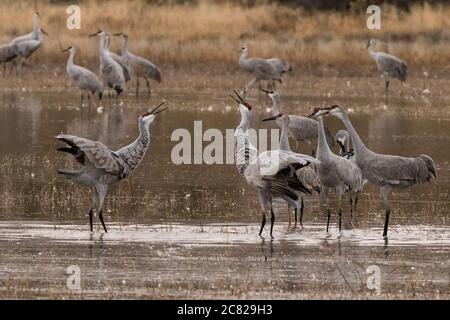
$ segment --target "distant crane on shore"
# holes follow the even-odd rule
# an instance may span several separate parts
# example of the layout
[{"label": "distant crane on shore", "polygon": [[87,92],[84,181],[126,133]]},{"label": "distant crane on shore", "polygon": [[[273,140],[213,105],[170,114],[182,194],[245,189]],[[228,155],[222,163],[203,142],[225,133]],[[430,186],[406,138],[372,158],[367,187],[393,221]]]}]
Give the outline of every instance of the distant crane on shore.
[{"label": "distant crane on shore", "polygon": [[235,131],[234,138],[234,146],[235,162],[238,172],[251,187],[257,191],[262,215],[262,220],[259,235],[261,235],[266,222],[266,217],[265,212],[270,210],[271,216],[271,221],[270,236],[272,236],[275,219],[272,202],[272,197],[277,197],[282,199],[296,208],[300,209],[299,197],[296,192],[310,193],[307,187],[300,183],[298,179],[290,176],[291,165],[293,165],[298,169],[311,163],[319,163],[318,160],[312,157],[287,151],[277,150],[266,151],[259,154],[257,150],[251,143],[247,132],[251,117],[252,106],[247,102],[235,91],[236,97],[230,96],[238,103],[241,116],[241,121]]},{"label": "distant crane on shore", "polygon": [[376,63],[377,67],[385,81],[385,104],[388,105],[388,95],[390,79],[395,78],[403,82],[405,81],[407,76],[408,70],[406,62],[393,55],[382,52],[375,52],[374,50],[376,43],[376,39],[370,39],[367,44],[367,47],[369,54]]},{"label": "distant crane on shore", "polygon": [[269,62],[265,59],[259,58],[248,58],[248,48],[244,45],[241,49],[241,54],[239,60],[239,65],[241,69],[253,75],[254,77],[251,81],[246,84],[243,92],[244,98],[249,89],[258,81],[260,88],[260,81],[265,80],[269,82],[271,89],[275,89],[274,86],[274,81],[278,81],[282,84],[282,78],[281,74],[273,64]]},{"label": "distant crane on shore", "polygon": [[133,54],[129,52],[128,45],[128,35],[122,32],[123,33],[118,33],[112,35],[116,36],[122,36],[123,40],[123,45],[121,54],[123,59],[125,63],[129,67],[131,71],[136,77],[136,98],[139,93],[139,78],[143,78],[146,82],[149,97],[151,95],[151,91],[149,79],[155,80],[156,82],[160,83],[162,79],[160,70],[156,66],[155,64],[144,58]]},{"label": "distant crane on shore", "polygon": [[380,193],[382,194],[385,207],[385,219],[383,233],[383,237],[387,237],[388,228],[390,213],[390,208],[388,200],[388,195],[393,188],[406,188],[415,185],[429,182],[437,178],[436,167],[434,162],[430,156],[422,154],[410,157],[380,154],[374,152],[367,148],[355,130],[350,120],[346,111],[340,105],[333,105],[330,107],[324,107],[315,112],[315,114],[330,114],[339,118],[344,124],[351,137],[355,155],[355,162],[362,172],[364,178],[379,187]]},{"label": "distant crane on shore", "polygon": [[89,212],[90,231],[93,232],[93,215],[94,209],[98,209],[98,215],[105,232],[107,232],[103,217],[104,205],[104,201],[109,185],[116,182],[129,177],[142,161],[148,149],[150,142],[150,135],[149,126],[154,120],[156,115],[168,108],[159,109],[164,103],[164,101],[151,111],[145,113],[140,116],[138,122],[140,132],[138,138],[132,143],[116,151],[113,151],[100,142],[90,140],[72,135],[62,134],[55,137],[65,143],[70,147],[61,147],[56,150],[68,153],[74,156],[78,163],[82,165],[81,170],[73,170],[59,169],[57,172],[72,181],[83,186],[92,187],[94,190],[93,205]]},{"label": "distant crane on shore", "polygon": [[62,52],[70,52],[66,67],[66,71],[69,76],[81,91],[81,106],[83,103],[83,91],[87,91],[88,100],[90,106],[90,94],[97,94],[100,101],[102,97],[102,87],[95,74],[89,70],[74,63],[74,59],[76,52],[76,48],[71,46],[66,49],[62,50]]}]

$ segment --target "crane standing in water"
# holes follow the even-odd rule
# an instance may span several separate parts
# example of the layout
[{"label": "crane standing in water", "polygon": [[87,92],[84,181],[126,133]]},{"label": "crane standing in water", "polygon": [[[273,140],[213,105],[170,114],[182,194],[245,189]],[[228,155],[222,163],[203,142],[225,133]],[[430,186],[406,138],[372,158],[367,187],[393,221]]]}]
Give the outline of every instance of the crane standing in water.
[{"label": "crane standing in water", "polygon": [[[290,165],[291,171],[290,176],[297,179],[299,183],[305,186],[309,191],[308,196],[315,192],[320,194],[320,180],[317,174],[314,169],[310,166],[306,166],[296,169],[294,165]],[[280,149],[285,151],[292,152],[289,143],[288,135],[289,119],[289,115],[281,113],[273,117],[262,120],[263,121],[277,120],[281,121]],[[300,225],[303,226],[302,222],[303,218],[304,208],[304,197],[305,193],[301,193],[300,214]],[[295,208],[295,227],[297,224],[297,220],[298,210],[299,209]],[[290,213],[290,204],[288,201],[288,213]]]},{"label": "crane standing in water", "polygon": [[327,210],[327,231],[328,233],[330,220],[329,197],[329,189],[335,189],[338,198],[339,206],[338,212],[339,218],[339,232],[342,228],[342,219],[341,198],[343,193],[347,189],[351,192],[355,192],[356,194],[361,191],[363,186],[362,177],[362,173],[360,169],[357,165],[350,161],[333,153],[330,149],[326,141],[322,116],[327,113],[318,108],[315,108],[309,117],[318,118],[319,123],[318,130],[319,140],[318,138],[317,159],[321,161],[317,167],[317,171],[321,182],[323,194],[326,200]]},{"label": "crane standing in water", "polygon": [[262,214],[262,220],[259,235],[261,235],[266,222],[266,217],[265,212],[270,210],[271,216],[271,221],[270,236],[272,236],[275,219],[272,203],[272,198],[277,197],[282,199],[289,203],[296,208],[300,208],[299,198],[296,192],[310,193],[307,187],[302,184],[299,180],[290,176],[291,164],[298,168],[309,165],[311,163],[319,163],[318,160],[312,157],[287,151],[279,150],[266,151],[259,154],[257,150],[251,143],[247,132],[251,117],[252,106],[242,99],[235,90],[236,97],[231,97],[238,103],[241,116],[241,121],[235,131],[234,138],[234,147],[235,163],[239,173],[249,185],[257,191]]},{"label": "crane standing in water", "polygon": [[100,101],[102,97],[102,87],[95,74],[89,70],[83,67],[74,64],[74,59],[76,52],[76,48],[71,46],[66,49],[62,50],[62,52],[70,52],[66,68],[66,72],[75,84],[77,85],[81,92],[81,106],[83,103],[83,91],[87,91],[88,99],[90,106],[90,94],[97,94]]},{"label": "crane standing in water", "polygon": [[82,169],[78,170],[71,170],[59,169],[58,173],[78,184],[94,188],[93,206],[89,212],[90,230],[93,231],[93,212],[96,207],[99,211],[98,215],[105,232],[107,232],[103,217],[103,211],[104,201],[109,185],[116,182],[129,177],[142,161],[148,149],[150,142],[150,137],[149,126],[154,120],[156,115],[167,108],[160,109],[164,101],[151,111],[145,113],[140,116],[138,122],[140,132],[138,138],[132,143],[114,152],[102,143],[71,135],[63,134],[56,136],[57,139],[66,143],[69,147],[61,147],[56,150],[68,153],[74,156],[78,163],[82,164]]},{"label": "crane standing in water", "polygon": [[139,78],[142,77],[146,82],[149,97],[151,95],[151,91],[149,79],[154,80],[159,83],[161,82],[161,73],[155,64],[144,58],[133,54],[129,52],[128,45],[128,35],[124,33],[118,33],[114,36],[122,36],[124,40],[122,50],[122,57],[125,63],[130,69],[132,73],[136,75],[136,81],[137,79],[136,88],[136,98],[139,93]]},{"label": "crane standing in water", "polygon": [[411,157],[405,157],[392,155],[378,154],[367,148],[355,130],[350,120],[346,111],[340,105],[333,105],[330,107],[325,107],[316,112],[320,114],[330,114],[339,118],[344,124],[351,137],[355,155],[355,161],[357,165],[361,170],[364,178],[379,187],[380,193],[382,194],[385,207],[385,219],[383,233],[383,237],[387,237],[388,228],[390,213],[390,208],[388,198],[390,191],[394,188],[406,188],[415,185],[429,182],[436,178],[436,167],[432,158],[424,154]]}]

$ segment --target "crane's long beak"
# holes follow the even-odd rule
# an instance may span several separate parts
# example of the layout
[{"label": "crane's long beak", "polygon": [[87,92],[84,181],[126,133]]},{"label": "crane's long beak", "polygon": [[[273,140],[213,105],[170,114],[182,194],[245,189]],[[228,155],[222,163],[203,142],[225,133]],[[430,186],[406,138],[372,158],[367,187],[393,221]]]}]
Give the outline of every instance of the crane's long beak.
[{"label": "crane's long beak", "polygon": [[69,51],[70,47],[67,48],[62,50],[61,51],[61,52],[65,52]]},{"label": "crane's long beak", "polygon": [[323,108],[318,108],[313,111],[310,115],[308,115],[309,118],[313,118],[314,119],[318,117],[329,113],[330,112],[330,108],[329,107],[325,107]]},{"label": "crane's long beak", "polygon": [[268,121],[275,120],[281,116],[279,113],[278,115],[268,118],[262,120],[264,123],[264,121]]},{"label": "crane's long beak", "polygon": [[269,91],[262,88],[260,88],[260,91],[265,92],[267,94],[273,94],[274,92],[273,91]]},{"label": "crane's long beak", "polygon": [[97,36],[100,32],[95,32],[97,33],[90,34],[87,36],[92,37]]},{"label": "crane's long beak", "polygon": [[165,104],[166,101],[164,99],[162,102],[151,111],[150,110],[150,114],[156,115],[157,114],[167,109],[168,107],[162,109],[158,109],[164,104]]},{"label": "crane's long beak", "polygon": [[233,91],[237,97],[237,99],[233,96],[231,95],[229,96],[239,104],[241,104],[245,102],[242,97],[238,94],[236,90],[233,90]]},{"label": "crane's long beak", "polygon": [[115,33],[111,35],[113,36],[120,36],[124,34],[121,32],[119,33]]},{"label": "crane's long beak", "polygon": [[40,29],[43,34],[48,36],[49,35],[45,30],[41,28],[42,29]]}]

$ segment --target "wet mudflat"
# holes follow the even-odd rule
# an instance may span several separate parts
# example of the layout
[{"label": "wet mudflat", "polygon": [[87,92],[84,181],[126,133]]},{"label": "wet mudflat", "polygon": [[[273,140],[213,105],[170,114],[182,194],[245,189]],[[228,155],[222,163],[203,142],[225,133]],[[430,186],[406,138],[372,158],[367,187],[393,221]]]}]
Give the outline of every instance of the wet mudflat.
[{"label": "wet mudflat", "polygon": [[[239,117],[237,109],[227,96],[232,89],[217,88],[213,80],[207,89],[199,82],[195,91],[180,87],[173,90],[164,87],[150,99],[143,97],[136,100],[131,94],[121,99],[105,99],[102,110],[97,110],[98,105],[81,108],[75,90],[40,88],[31,92],[6,90],[0,93],[0,277],[0,297],[5,298],[324,298],[332,297],[369,298],[387,297],[400,298],[448,298],[450,294],[449,274],[450,266],[450,148],[450,98],[446,92],[448,80],[411,81],[404,87],[398,86],[388,108],[383,106],[382,85],[377,79],[355,79],[316,78],[299,81],[301,88],[289,84],[281,88],[283,109],[289,113],[306,114],[316,104],[340,102],[351,109],[351,120],[370,148],[379,152],[403,155],[427,154],[433,157],[438,167],[438,180],[432,184],[393,193],[391,203],[393,210],[388,244],[381,237],[384,216],[378,192],[372,185],[365,188],[357,214],[350,219],[347,206],[344,213],[344,231],[339,235],[334,217],[330,236],[325,233],[326,219],[318,198],[307,198],[303,230],[288,223],[289,217],[283,204],[279,203],[273,241],[264,231],[264,239],[257,236],[260,216],[255,193],[245,185],[232,165],[174,165],[171,160],[171,150],[178,142],[170,139],[174,129],[185,128],[193,135],[194,121],[202,121],[202,131],[215,127],[223,132],[236,127]],[[115,149],[131,142],[137,135],[137,117],[149,107],[165,98],[170,108],[151,127],[151,145],[147,156],[130,181],[123,181],[110,190],[106,204],[106,222],[111,231],[104,235],[97,221],[93,235],[88,230],[89,191],[73,185],[57,175],[56,169],[74,165],[69,158],[55,151],[58,144],[52,136],[63,132],[101,141]],[[251,101],[257,111],[252,125],[257,128],[275,128],[259,120],[268,115],[270,104],[253,92]],[[367,267],[377,265],[381,273],[381,294],[367,288]],[[72,265],[79,266],[81,274],[81,291],[68,290],[66,269]],[[334,133],[344,126],[336,119],[326,118],[325,122]],[[302,146],[302,152],[310,153],[311,146]]]}]

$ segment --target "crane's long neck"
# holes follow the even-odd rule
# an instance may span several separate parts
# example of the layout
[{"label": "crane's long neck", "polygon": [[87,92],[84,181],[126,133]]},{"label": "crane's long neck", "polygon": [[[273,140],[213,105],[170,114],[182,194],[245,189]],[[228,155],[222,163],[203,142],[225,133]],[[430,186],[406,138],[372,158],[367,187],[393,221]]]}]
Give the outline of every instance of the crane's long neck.
[{"label": "crane's long neck", "polygon": [[318,139],[317,158],[319,159],[323,158],[322,159],[332,152],[329,147],[326,138],[323,121],[323,117],[321,115],[318,119]]},{"label": "crane's long neck", "polygon": [[133,170],[137,168],[142,161],[148,149],[150,142],[150,136],[148,124],[144,123],[145,122],[140,122],[139,126],[140,134],[134,142],[127,146],[119,150],[120,157],[128,164],[128,168],[126,168],[126,176],[130,175]]},{"label": "crane's long neck", "polygon": [[371,57],[375,60],[376,60],[377,52],[374,51],[374,45],[372,44],[371,43],[368,47],[368,52]]},{"label": "crane's long neck", "polygon": [[288,132],[288,128],[289,124],[288,121],[282,121],[281,127],[280,142],[280,150],[288,151],[292,151],[289,144]]},{"label": "crane's long neck", "polygon": [[100,37],[100,43],[99,47],[100,53],[100,59],[103,60],[106,54],[106,35],[104,34],[103,33]]},{"label": "crane's long neck", "polygon": [[280,98],[278,97],[273,97],[272,102],[273,102],[272,107],[272,113],[274,117],[280,113]]},{"label": "crane's long neck", "polygon": [[251,160],[252,152],[252,147],[248,136],[247,131],[249,127],[250,117],[250,113],[241,113],[241,121],[235,131],[234,138],[234,161],[239,173],[243,176],[245,170],[248,166]]},{"label": "crane's long neck", "polygon": [[345,126],[352,140],[353,147],[355,151],[355,157],[359,156],[357,155],[368,151],[369,151],[363,142],[354,128],[347,114],[345,114],[339,119],[341,119]]},{"label": "crane's long neck", "polygon": [[239,60],[239,65],[246,65],[247,60],[248,56],[248,52],[246,51],[245,51],[241,53]]},{"label": "crane's long neck", "polygon": [[67,68],[73,67],[74,66],[74,62],[75,50],[72,50],[70,53],[67,64]]},{"label": "crane's long neck", "polygon": [[39,21],[39,17],[35,16],[34,18],[33,25],[33,32],[32,30],[33,37],[35,40],[39,40],[40,28]]},{"label": "crane's long neck", "polygon": [[129,50],[128,41],[128,37],[124,37],[124,41],[122,47],[122,57],[127,58],[129,57]]}]

